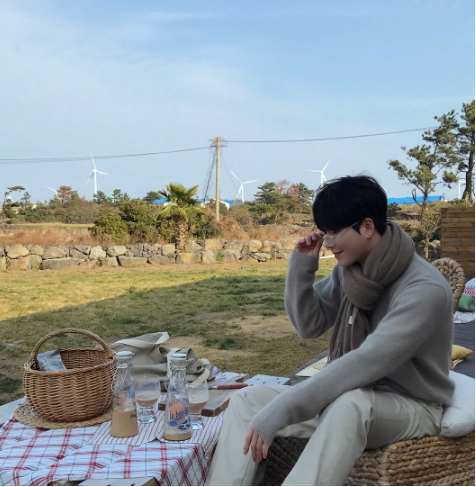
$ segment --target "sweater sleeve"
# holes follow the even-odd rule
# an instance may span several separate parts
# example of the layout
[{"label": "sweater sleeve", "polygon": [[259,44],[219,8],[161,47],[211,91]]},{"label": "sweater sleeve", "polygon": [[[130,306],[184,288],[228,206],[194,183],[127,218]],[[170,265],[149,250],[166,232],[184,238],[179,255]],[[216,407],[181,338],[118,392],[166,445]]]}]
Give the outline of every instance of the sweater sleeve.
[{"label": "sweater sleeve", "polygon": [[395,297],[393,304],[374,332],[370,334],[359,348],[351,351],[329,364],[317,374],[279,395],[254,416],[251,426],[269,446],[277,432],[286,426],[308,420],[319,414],[321,410],[345,392],[367,385],[384,377],[415,355],[419,347],[423,344],[438,325],[439,317],[444,315],[448,298],[447,291],[440,285],[427,284],[423,290],[421,285],[409,286]]},{"label": "sweater sleeve", "polygon": [[336,265],[330,275],[315,283],[315,275],[319,265],[319,259],[293,250],[290,258],[285,289],[285,304],[288,315],[294,327],[301,338],[317,338],[326,332],[334,323],[340,306],[341,298],[340,283],[341,279],[340,266]]}]

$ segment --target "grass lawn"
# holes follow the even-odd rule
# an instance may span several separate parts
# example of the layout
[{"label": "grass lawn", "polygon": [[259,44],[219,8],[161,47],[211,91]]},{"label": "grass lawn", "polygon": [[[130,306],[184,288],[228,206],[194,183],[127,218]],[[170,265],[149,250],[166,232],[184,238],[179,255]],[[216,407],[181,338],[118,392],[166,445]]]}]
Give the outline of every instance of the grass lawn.
[{"label": "grass lawn", "polygon": [[[84,328],[92,331],[110,343],[118,339],[158,331],[167,331],[171,337],[166,346],[192,347],[199,357],[206,357],[221,369],[253,374],[287,375],[327,347],[328,336],[313,340],[303,340],[296,335],[286,315],[283,298],[287,261],[260,263],[229,264],[147,267],[139,269],[107,268],[91,269],[70,268],[59,271],[4,271],[0,273],[0,405],[22,396],[21,381],[23,365],[37,341],[52,330],[70,327]],[[50,340],[42,350],[64,347],[89,346],[92,342],[85,337],[71,335]],[[330,273],[335,261],[330,259],[322,262],[316,279],[321,279]]]}]

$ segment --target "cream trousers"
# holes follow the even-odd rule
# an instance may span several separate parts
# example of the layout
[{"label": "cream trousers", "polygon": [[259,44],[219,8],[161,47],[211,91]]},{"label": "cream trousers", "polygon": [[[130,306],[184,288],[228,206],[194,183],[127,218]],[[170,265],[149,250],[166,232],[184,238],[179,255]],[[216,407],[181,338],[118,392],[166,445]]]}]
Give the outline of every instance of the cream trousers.
[{"label": "cream trousers", "polygon": [[[278,432],[278,436],[292,436],[310,439],[295,466],[282,485],[344,485],[353,466],[366,448],[374,449],[401,440],[418,438],[439,434],[443,409],[391,392],[366,388],[361,388],[344,393],[322,411],[318,416],[307,421],[289,426]],[[264,463],[253,462],[251,452],[243,453],[245,439],[251,421],[255,414],[289,386],[266,387],[259,386],[242,389],[233,395],[225,415],[224,423],[208,476],[206,485],[256,485],[262,478]]]}]

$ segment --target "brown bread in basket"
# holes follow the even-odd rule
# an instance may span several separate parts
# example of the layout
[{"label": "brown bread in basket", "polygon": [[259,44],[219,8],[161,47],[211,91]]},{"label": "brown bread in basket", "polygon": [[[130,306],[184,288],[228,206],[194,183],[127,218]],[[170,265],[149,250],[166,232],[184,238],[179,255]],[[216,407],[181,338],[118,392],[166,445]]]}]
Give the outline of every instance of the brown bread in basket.
[{"label": "brown bread in basket", "polygon": [[[115,369],[115,354],[103,340],[93,333],[82,329],[68,328],[51,332],[39,341],[31,353],[28,361],[24,366],[23,389],[29,403],[40,416],[51,421],[69,422],[86,420],[101,415],[112,407],[112,393],[111,386]],[[68,370],[54,371],[38,371],[37,355],[41,346],[52,337],[68,333],[81,334],[93,338],[104,348],[67,349],[61,350],[61,359]]]}]

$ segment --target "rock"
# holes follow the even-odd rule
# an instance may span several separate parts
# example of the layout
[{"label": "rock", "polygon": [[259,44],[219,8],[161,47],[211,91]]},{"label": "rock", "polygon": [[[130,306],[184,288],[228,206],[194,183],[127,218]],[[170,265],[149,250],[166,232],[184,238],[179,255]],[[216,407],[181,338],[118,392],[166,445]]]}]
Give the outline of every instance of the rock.
[{"label": "rock", "polygon": [[100,258],[99,260],[102,266],[107,266],[114,267],[118,266],[118,262],[116,257],[106,257],[104,258]]},{"label": "rock", "polygon": [[162,249],[162,255],[166,256],[168,255],[175,254],[175,245],[173,244],[165,244],[167,245],[163,245],[161,251]]},{"label": "rock", "polygon": [[32,244],[28,244],[26,247],[31,254],[31,248],[34,246]]},{"label": "rock", "polygon": [[92,268],[94,268],[98,266],[99,264],[98,260],[88,260],[86,261],[82,261],[79,265],[83,267]]},{"label": "rock", "polygon": [[78,251],[88,256],[89,256],[91,248],[90,246],[79,245],[75,245],[73,248]]},{"label": "rock", "polygon": [[5,255],[5,251],[3,246],[1,246],[0,249],[0,257],[6,256]]},{"label": "rock", "polygon": [[281,242],[282,248],[285,250],[293,250],[298,239],[282,239]]},{"label": "rock", "polygon": [[191,264],[200,262],[200,254],[192,253],[179,253],[177,254],[176,263],[179,264]]},{"label": "rock", "polygon": [[24,256],[26,257],[21,257],[14,259],[10,259],[8,262],[8,266],[9,270],[27,270],[29,265],[30,260],[30,256]]},{"label": "rock", "polygon": [[0,270],[6,270],[6,257],[2,257],[4,256],[0,257]]},{"label": "rock", "polygon": [[60,247],[46,247],[44,251],[43,258],[44,259],[57,259],[66,257],[64,249]]},{"label": "rock", "polygon": [[143,250],[148,252],[151,253],[155,253],[159,252],[162,246],[159,244],[144,244],[144,248]]},{"label": "rock", "polygon": [[90,251],[89,258],[92,260],[98,260],[102,258],[106,258],[106,253],[102,248],[101,246],[95,246],[97,247],[92,247]]},{"label": "rock", "polygon": [[30,250],[30,254],[42,257],[44,256],[44,252],[45,252],[44,248],[42,246],[34,245]]},{"label": "rock", "polygon": [[275,256],[275,257],[277,260],[282,259],[288,260],[289,258],[289,254],[285,252],[277,252]]},{"label": "rock", "polygon": [[249,254],[257,252],[262,248],[262,242],[258,240],[250,240],[246,242],[245,243],[243,250],[244,253]]},{"label": "rock", "polygon": [[204,250],[209,251],[220,250],[224,247],[221,241],[216,239],[205,239],[204,248]]},{"label": "rock", "polygon": [[[136,257],[136,255],[130,251],[128,251],[122,256],[130,258]],[[137,257],[142,257],[142,255],[140,255]],[[142,252],[140,253],[142,254]]]},{"label": "rock", "polygon": [[201,246],[195,241],[194,240],[190,240],[186,242],[184,248],[185,253],[193,253],[201,250]]},{"label": "rock", "polygon": [[266,240],[262,242],[264,243],[263,244],[260,250],[265,253],[270,253],[275,247],[275,243],[271,241]]},{"label": "rock", "polygon": [[74,248],[73,247],[70,251],[70,257],[76,259],[84,261],[84,260],[88,260],[88,256],[83,253],[79,251]]},{"label": "rock", "polygon": [[37,255],[30,255],[28,267],[28,269],[37,270],[38,270],[41,268],[42,264],[42,260],[41,256]]},{"label": "rock", "polygon": [[227,250],[237,250],[241,252],[242,251],[244,246],[244,242],[240,241],[232,240],[228,241],[224,244],[224,249]]},{"label": "rock", "polygon": [[141,266],[147,264],[147,258],[139,257],[133,257],[119,256],[118,259],[119,263],[122,267],[129,268]]},{"label": "rock", "polygon": [[215,252],[211,251],[201,251],[200,254],[200,262],[202,262],[204,264],[211,264],[216,262],[216,257]]},{"label": "rock", "polygon": [[255,253],[254,256],[259,262],[265,262],[271,258],[271,255],[267,253]]},{"label": "rock", "polygon": [[65,258],[66,257],[70,257],[70,247],[66,246],[62,246],[59,248],[63,249],[64,253]]},{"label": "rock", "polygon": [[175,264],[175,260],[176,258],[175,254],[171,254],[167,256],[161,255],[155,255],[148,258],[148,262],[151,264],[156,265],[162,265]]},{"label": "rock", "polygon": [[10,247],[9,248],[7,254],[10,259],[15,259],[27,256],[29,253],[28,249],[22,245],[15,245]]},{"label": "rock", "polygon": [[124,255],[127,251],[128,250],[126,246],[109,246],[106,251],[107,255],[110,257],[114,257]]},{"label": "rock", "polygon": [[42,266],[44,270],[55,270],[73,266],[77,265],[82,261],[68,257],[62,257],[64,258],[51,259],[47,260],[43,260]]},{"label": "rock", "polygon": [[[415,243],[415,249],[418,255],[423,256],[424,248],[424,242],[422,241]],[[430,257],[430,253],[432,254],[434,253],[434,249],[429,248],[429,259]]]},{"label": "rock", "polygon": [[143,244],[138,243],[131,246],[131,253],[135,256],[141,257],[142,256],[143,246],[144,248]]},{"label": "rock", "polygon": [[237,250],[223,250],[222,253],[224,262],[233,262],[241,259],[241,252]]}]

